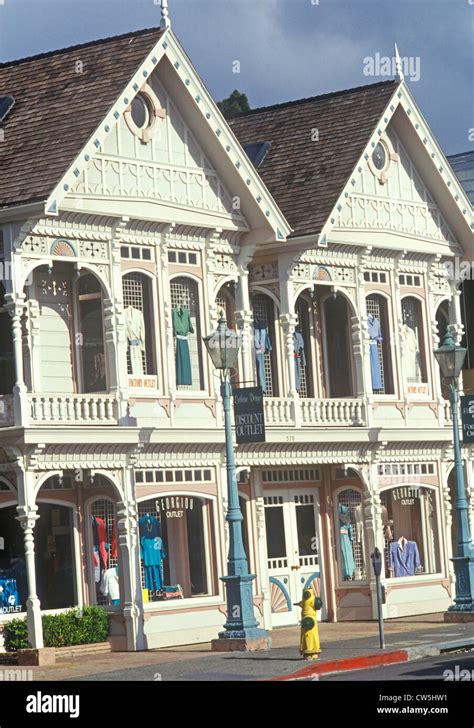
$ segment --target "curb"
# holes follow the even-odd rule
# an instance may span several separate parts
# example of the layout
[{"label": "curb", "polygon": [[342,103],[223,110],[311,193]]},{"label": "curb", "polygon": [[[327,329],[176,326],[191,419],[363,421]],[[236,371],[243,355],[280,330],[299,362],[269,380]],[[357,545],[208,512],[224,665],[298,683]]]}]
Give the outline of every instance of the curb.
[{"label": "curb", "polygon": [[431,656],[435,656],[445,652],[454,651],[468,647],[474,648],[474,637],[460,640],[448,642],[434,643],[427,645],[412,647],[394,651],[386,652],[371,653],[350,658],[342,658],[324,661],[319,663],[312,663],[291,674],[270,678],[269,681],[289,681],[314,678],[324,675],[367,669],[376,667],[403,663]]}]

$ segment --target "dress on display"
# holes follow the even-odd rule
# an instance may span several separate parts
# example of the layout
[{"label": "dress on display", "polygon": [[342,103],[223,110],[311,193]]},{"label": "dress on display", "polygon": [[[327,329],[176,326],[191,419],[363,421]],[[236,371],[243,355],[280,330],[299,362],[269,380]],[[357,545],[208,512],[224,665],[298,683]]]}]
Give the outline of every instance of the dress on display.
[{"label": "dress on display", "polygon": [[340,504],[339,509],[340,525],[339,529],[342,564],[342,575],[345,580],[350,579],[354,576],[355,566],[353,550],[352,544],[353,540],[353,528],[349,519],[349,507]]},{"label": "dress on display", "polygon": [[402,362],[405,379],[407,383],[418,383],[422,382],[421,360],[417,335],[415,331],[412,327],[405,323],[401,329],[401,344]]},{"label": "dress on display", "polygon": [[106,527],[103,519],[97,517],[93,517],[92,520],[93,533],[94,545],[94,549],[97,554],[101,571],[107,567],[108,555],[108,549]]},{"label": "dress on display", "polygon": [[257,379],[258,384],[262,389],[263,393],[266,393],[267,389],[265,366],[265,353],[271,351],[272,349],[267,327],[264,322],[256,322],[254,329],[254,342],[256,359]]},{"label": "dress on display", "polygon": [[166,556],[161,536],[160,522],[156,517],[149,515],[144,515],[139,520],[141,554],[145,575],[145,587],[150,590],[162,590],[164,585],[163,574],[163,561]]},{"label": "dress on display", "polygon": [[371,371],[372,389],[373,391],[383,389],[382,376],[379,355],[378,342],[382,342],[381,327],[379,319],[369,313],[368,318],[368,331],[370,342],[370,359]]},{"label": "dress on display", "polygon": [[145,326],[143,312],[130,306],[125,309],[125,324],[126,334],[129,345],[129,349],[131,372],[134,375],[143,375],[143,359],[142,352],[145,352]]},{"label": "dress on display", "polygon": [[190,311],[186,308],[181,306],[173,309],[172,313],[173,331],[176,341],[176,381],[177,385],[192,385],[192,378],[191,363],[188,337],[189,333],[194,333],[194,329],[191,322]]},{"label": "dress on display", "polygon": [[304,340],[302,334],[296,331],[293,334],[294,363],[295,367],[295,387],[298,392],[300,391],[302,382],[302,368],[306,366],[306,361],[304,347]]}]

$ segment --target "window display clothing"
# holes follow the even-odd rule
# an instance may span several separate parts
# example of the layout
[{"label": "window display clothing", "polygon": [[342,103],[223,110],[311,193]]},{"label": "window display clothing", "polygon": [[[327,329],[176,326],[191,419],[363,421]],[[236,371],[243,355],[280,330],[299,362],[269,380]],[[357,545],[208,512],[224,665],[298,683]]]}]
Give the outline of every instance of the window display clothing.
[{"label": "window display clothing", "polygon": [[365,552],[364,529],[363,512],[362,505],[357,505],[354,510],[354,514],[356,526],[356,533],[357,541],[361,546],[362,567],[365,568]]},{"label": "window display clothing", "polygon": [[160,590],[164,587],[162,563],[166,556],[163,545],[159,520],[155,517],[150,515],[144,515],[139,520],[141,555],[145,573],[145,588],[152,590]]},{"label": "window display clothing", "polygon": [[256,358],[257,382],[262,389],[263,393],[267,393],[266,392],[265,353],[270,352],[272,348],[267,326],[264,322],[256,321],[254,328],[254,342]]},{"label": "window display clothing", "polygon": [[143,312],[130,306],[125,309],[125,326],[126,334],[129,346],[131,373],[135,375],[144,375],[142,352],[145,352],[145,326]]},{"label": "window display clothing", "polygon": [[379,356],[378,342],[382,341],[380,320],[372,314],[368,314],[368,333],[370,341],[370,359],[371,371],[372,389],[373,391],[383,389],[382,375]]},{"label": "window display clothing", "polygon": [[6,578],[4,576],[0,576],[0,609],[5,610],[9,610],[10,608],[18,606],[20,603],[16,579]]},{"label": "window display clothing", "polygon": [[411,383],[422,383],[421,358],[419,348],[417,332],[408,324],[404,323],[401,328],[401,350],[403,370],[406,382]]},{"label": "window display clothing", "polygon": [[395,577],[411,576],[415,575],[415,571],[421,568],[421,564],[418,547],[415,541],[409,541],[403,537],[397,541],[393,541],[389,546],[389,569]]},{"label": "window display clothing", "polygon": [[299,392],[301,388],[302,372],[302,367],[306,367],[306,361],[304,347],[304,340],[301,332],[295,331],[293,335],[294,362],[295,370],[295,389]]},{"label": "window display clothing", "polygon": [[194,333],[194,329],[191,320],[190,311],[182,306],[172,309],[173,332],[176,340],[176,381],[177,385],[192,385],[192,378],[191,363],[188,337],[189,333]]},{"label": "window display clothing", "polygon": [[97,552],[101,569],[106,569],[108,560],[108,549],[106,527],[103,519],[97,517],[93,517],[92,522],[94,545],[94,550]]},{"label": "window display clothing", "polygon": [[353,540],[353,528],[350,522],[350,512],[348,507],[340,504],[339,509],[339,525],[340,544],[342,564],[341,564],[343,580],[353,579],[355,568],[354,556],[352,544]]},{"label": "window display clothing", "polygon": [[104,571],[100,585],[100,590],[103,595],[110,598],[112,604],[120,602],[120,593],[118,571],[118,567],[116,566],[105,571]]}]

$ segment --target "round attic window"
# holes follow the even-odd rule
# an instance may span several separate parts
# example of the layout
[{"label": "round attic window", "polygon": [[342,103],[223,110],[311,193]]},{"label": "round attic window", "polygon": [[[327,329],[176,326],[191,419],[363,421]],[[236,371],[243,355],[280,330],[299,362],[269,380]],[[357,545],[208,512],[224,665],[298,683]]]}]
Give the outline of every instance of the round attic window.
[{"label": "round attic window", "polygon": [[150,126],[150,110],[146,99],[142,94],[138,94],[133,100],[131,104],[131,115],[134,122],[138,129],[143,129]]},{"label": "round attic window", "polygon": [[149,143],[159,127],[159,123],[165,119],[166,114],[152,88],[146,83],[133,99],[124,113],[124,118],[129,129],[134,135],[138,137],[143,144]]},{"label": "round attic window", "polygon": [[387,163],[387,159],[388,155],[384,144],[379,142],[375,148],[373,153],[372,160],[376,170],[381,171],[384,169]]}]

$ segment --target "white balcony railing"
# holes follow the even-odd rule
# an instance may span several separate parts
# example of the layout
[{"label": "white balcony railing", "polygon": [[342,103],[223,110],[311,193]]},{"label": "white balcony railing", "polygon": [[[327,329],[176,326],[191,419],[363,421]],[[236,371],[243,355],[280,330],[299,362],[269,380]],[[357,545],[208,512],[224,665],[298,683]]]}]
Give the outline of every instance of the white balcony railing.
[{"label": "white balcony railing", "polygon": [[302,427],[321,426],[360,426],[366,424],[365,405],[363,401],[358,399],[326,399],[320,400],[314,399],[266,398],[264,402],[265,410],[265,419],[267,426],[280,427],[295,427],[299,422]]},{"label": "white balcony railing", "polygon": [[105,394],[95,395],[91,394],[73,395],[46,395],[28,394],[31,421],[37,424],[52,424],[56,423],[110,425],[117,424],[117,401],[115,396]]},{"label": "white balcony railing", "polygon": [[307,399],[301,399],[302,417],[302,426],[322,425],[329,426],[360,426],[365,424],[364,402],[357,399],[325,399],[321,400]]}]

